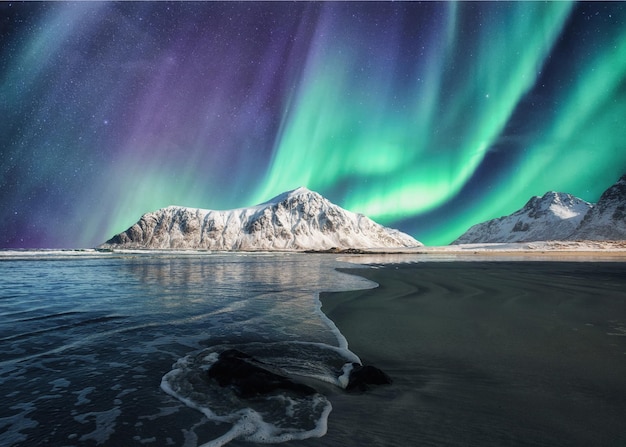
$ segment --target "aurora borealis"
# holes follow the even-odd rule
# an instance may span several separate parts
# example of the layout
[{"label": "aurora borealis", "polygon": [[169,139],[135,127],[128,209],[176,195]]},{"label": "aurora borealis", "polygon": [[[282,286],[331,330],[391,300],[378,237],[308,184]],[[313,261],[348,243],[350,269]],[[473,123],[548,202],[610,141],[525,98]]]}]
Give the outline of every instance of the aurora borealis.
[{"label": "aurora borealis", "polygon": [[626,3],[508,2],[317,2],[82,2],[4,3],[0,10],[0,248],[77,248],[94,246],[132,225],[142,214],[171,204],[212,209],[226,209],[254,205],[302,184],[341,206],[407,232],[428,245],[448,244],[473,224],[517,210],[532,196],[551,190],[567,192],[592,202],[626,171]]}]

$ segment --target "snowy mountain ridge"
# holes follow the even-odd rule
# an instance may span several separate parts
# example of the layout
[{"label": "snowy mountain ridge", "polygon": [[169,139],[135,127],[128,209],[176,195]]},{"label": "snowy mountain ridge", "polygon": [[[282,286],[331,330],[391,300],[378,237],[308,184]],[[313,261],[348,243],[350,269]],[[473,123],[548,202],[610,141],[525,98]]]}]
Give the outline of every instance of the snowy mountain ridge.
[{"label": "snowy mountain ridge", "polygon": [[363,215],[344,210],[313,191],[301,187],[279,195],[268,201],[255,206],[222,211],[173,206],[144,214],[137,223],[102,244],[99,248],[122,249],[196,249],[245,251],[266,250],[318,250],[358,248],[396,248],[421,246],[422,244],[406,234],[380,225]]},{"label": "snowy mountain ridge", "polygon": [[568,239],[573,240],[621,240],[626,239],[626,173],[613,185],[606,190],[601,196],[597,203],[584,217],[578,228],[572,233]]},{"label": "snowy mountain ridge", "polygon": [[550,191],[540,197],[536,196],[531,198],[521,209],[509,215],[487,221],[473,226],[452,244],[458,244],[514,242],[526,242],[548,240],[562,240],[567,238],[578,226],[587,212],[591,209],[593,205],[583,200],[566,193]]},{"label": "snowy mountain ridge", "polygon": [[595,205],[566,193],[548,192],[542,197],[532,197],[524,207],[512,214],[474,225],[451,244],[498,243],[529,242],[536,241],[567,241],[586,240],[593,241],[626,240],[626,175],[623,175],[619,180],[605,191]]}]

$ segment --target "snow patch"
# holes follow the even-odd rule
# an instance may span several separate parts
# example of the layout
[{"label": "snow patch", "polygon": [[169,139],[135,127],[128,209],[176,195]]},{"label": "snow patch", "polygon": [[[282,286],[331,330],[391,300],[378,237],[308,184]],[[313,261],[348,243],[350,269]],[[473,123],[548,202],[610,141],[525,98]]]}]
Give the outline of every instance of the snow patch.
[{"label": "snow patch", "polygon": [[487,221],[473,226],[452,244],[523,242],[557,240],[564,240],[575,230],[593,205],[569,194],[550,191],[540,197],[534,197],[529,200],[524,207],[510,215]]},{"label": "snow patch", "polygon": [[262,204],[252,207],[221,211],[171,206],[143,215],[137,223],[100,246],[99,249],[192,249],[237,251],[280,250],[291,251],[360,248],[358,249],[415,247],[423,245],[407,234],[380,225],[363,215],[347,211],[332,203],[317,193],[302,187],[281,194]]}]

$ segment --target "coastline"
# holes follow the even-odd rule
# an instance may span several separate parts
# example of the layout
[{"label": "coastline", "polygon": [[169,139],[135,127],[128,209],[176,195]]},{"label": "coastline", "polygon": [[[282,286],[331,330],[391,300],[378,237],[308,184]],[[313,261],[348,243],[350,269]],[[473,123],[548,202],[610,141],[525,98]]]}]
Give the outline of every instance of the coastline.
[{"label": "coastline", "polygon": [[[373,445],[569,445],[626,445],[626,434],[620,432],[621,418],[626,410],[626,331],[626,299],[621,291],[626,290],[626,264],[619,262],[523,262],[431,262],[423,259],[419,263],[340,269],[344,273],[360,275],[380,285],[374,289],[321,294],[322,310],[348,339],[349,348],[364,361],[385,370],[394,380],[394,385],[378,388],[358,398],[362,407],[384,408],[384,412],[365,412],[358,421],[340,419],[350,404],[340,395],[331,422],[336,419],[338,427],[348,424],[361,442]],[[330,426],[327,440],[349,436]]]}]

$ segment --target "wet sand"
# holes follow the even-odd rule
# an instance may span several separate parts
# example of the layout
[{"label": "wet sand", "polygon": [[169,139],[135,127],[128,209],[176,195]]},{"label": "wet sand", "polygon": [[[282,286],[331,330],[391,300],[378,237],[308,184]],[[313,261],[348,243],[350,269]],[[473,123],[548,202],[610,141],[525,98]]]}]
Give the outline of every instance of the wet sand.
[{"label": "wet sand", "polygon": [[338,392],[330,396],[334,409],[330,416],[328,434],[313,445],[461,446],[626,446],[626,263],[608,262],[519,262],[428,262],[342,270],[376,281],[381,286],[371,290],[322,294],[323,310],[335,323],[348,340],[350,348],[365,362],[380,367],[392,376],[394,383],[357,396]]}]

